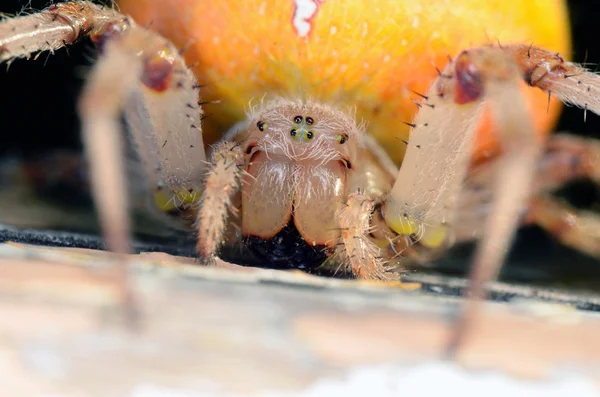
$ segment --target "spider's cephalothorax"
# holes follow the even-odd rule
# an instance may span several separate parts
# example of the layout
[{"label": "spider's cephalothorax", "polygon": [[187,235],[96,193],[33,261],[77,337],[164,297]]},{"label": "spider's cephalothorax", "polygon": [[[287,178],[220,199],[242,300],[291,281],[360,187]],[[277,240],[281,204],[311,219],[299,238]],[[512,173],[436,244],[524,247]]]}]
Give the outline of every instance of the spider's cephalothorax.
[{"label": "spider's cephalothorax", "polygon": [[336,215],[348,194],[348,184],[356,158],[359,132],[353,120],[321,105],[296,103],[276,102],[252,115],[243,145],[247,165],[242,184],[242,231],[254,252],[263,252],[261,240],[272,240],[277,247],[272,247],[271,252],[266,254],[270,260],[287,260],[290,264],[311,268],[321,264],[326,254],[321,251],[332,251],[337,243],[339,232]]},{"label": "spider's cephalothorax", "polygon": [[[217,147],[214,156],[217,171],[219,160],[228,158],[222,153],[233,153],[239,174],[234,189],[239,189],[240,200],[233,197],[232,201],[240,203],[242,236],[246,246],[269,266],[288,268],[314,269],[334,254],[340,240],[341,233],[338,216],[350,193],[362,188],[365,193],[377,196],[389,188],[393,177],[384,171],[374,158],[365,153],[364,126],[357,124],[353,116],[334,107],[311,101],[295,101],[279,99],[259,105],[249,114],[245,129],[237,134],[235,146],[225,144]],[[199,252],[211,252],[199,242]],[[209,178],[208,185],[214,182]],[[207,224],[207,230],[213,229]]]},{"label": "spider's cephalothorax", "polygon": [[242,133],[244,140],[242,146],[247,166],[242,185],[242,222],[244,235],[270,239],[291,223],[310,246],[332,247],[336,246],[339,230],[336,215],[348,194],[349,180],[352,176],[352,167],[356,160],[360,132],[353,120],[342,113],[314,103],[275,102],[268,105],[251,116],[248,130]]}]

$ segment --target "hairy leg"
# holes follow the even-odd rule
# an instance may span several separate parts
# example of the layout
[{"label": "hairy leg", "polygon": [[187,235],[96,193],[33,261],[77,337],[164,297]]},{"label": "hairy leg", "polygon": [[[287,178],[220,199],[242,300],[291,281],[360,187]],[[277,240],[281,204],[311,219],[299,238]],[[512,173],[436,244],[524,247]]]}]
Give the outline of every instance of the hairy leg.
[{"label": "hairy leg", "polygon": [[[418,115],[413,124],[406,156],[390,194],[383,207],[386,224],[399,235],[417,235],[424,245],[435,246],[448,237],[447,230],[453,228],[458,209],[462,204],[458,201],[468,170],[471,151],[473,132],[481,112],[481,103],[490,100],[488,87],[489,73],[494,71],[495,65],[489,64],[472,68],[473,63],[469,58],[471,53],[504,53],[504,64],[510,58],[517,66],[517,75],[531,85],[547,92],[566,102],[594,112],[600,112],[600,77],[576,64],[564,61],[559,55],[531,46],[509,46],[505,47],[482,47],[465,52],[447,66],[422,98]],[[511,138],[513,126],[509,125],[510,121],[501,121],[500,127],[507,129],[507,137]],[[509,97],[503,87],[499,87],[500,94],[496,95],[498,104],[502,105],[502,97]],[[510,112],[510,106],[504,106],[505,112]],[[520,177],[521,173],[514,173],[515,177]],[[510,141],[503,145],[512,145]]]},{"label": "hairy leg", "polygon": [[552,235],[559,242],[596,258],[600,259],[600,215],[591,211],[577,210],[571,206],[553,197],[538,197],[533,199],[529,207],[527,215],[527,221],[537,224]]},{"label": "hairy leg", "polygon": [[[456,348],[465,338],[471,323],[476,316],[478,299],[484,295],[483,283],[496,275],[506,254],[509,233],[514,233],[519,215],[527,196],[520,193],[521,189],[530,192],[541,189],[543,184],[553,180],[557,182],[562,178],[554,169],[555,179],[544,178],[543,174],[534,182],[533,177],[536,164],[530,162],[536,159],[537,145],[531,127],[527,126],[526,115],[511,115],[511,109],[517,110],[520,106],[515,103],[516,95],[508,96],[508,91],[504,85],[500,91],[499,101],[492,105],[496,123],[500,123],[500,139],[503,143],[504,153],[499,168],[498,179],[504,188],[496,190],[499,198],[494,198],[483,233],[483,241],[478,247],[471,277],[470,299],[451,341],[450,349]],[[527,83],[554,95],[564,101],[598,113],[600,109],[598,94],[600,83],[598,76],[573,63],[566,62],[559,56],[534,47],[517,46],[504,49],[515,60]],[[565,213],[566,208],[551,200],[536,199],[531,204],[531,217],[545,227],[563,227],[562,241],[567,242],[579,239],[581,249],[589,252],[588,244],[594,245],[598,224],[597,217],[589,213],[582,214],[578,219],[579,227],[568,228],[565,222],[556,222],[560,215]],[[568,145],[573,142],[559,139],[551,141],[547,155],[561,146],[563,155],[577,148],[582,149],[583,145],[573,145],[567,150]],[[507,203],[501,211],[502,203],[506,203],[511,191],[513,196],[521,195],[521,199],[512,201],[511,212],[507,211]],[[597,179],[597,167],[593,167],[587,171],[593,179]],[[578,235],[575,230],[584,231],[593,235],[584,239],[582,235]],[[504,98],[506,102],[503,106],[499,106]],[[586,150],[580,150],[581,154],[590,152]],[[520,154],[520,160],[513,157]],[[558,163],[556,156],[554,163]],[[494,219],[494,213],[498,218]]]},{"label": "hairy leg", "polygon": [[534,134],[519,87],[519,81],[524,78],[529,85],[539,88],[567,102],[595,112],[600,111],[598,96],[600,77],[575,64],[565,62],[560,56],[538,48],[525,46],[503,47],[489,47],[471,49],[462,53],[443,70],[423,98],[408,144],[408,150],[391,192],[383,206],[384,221],[396,234],[418,236],[424,246],[438,247],[451,238],[449,232],[457,219],[460,195],[468,171],[474,127],[477,123],[483,102],[490,103],[503,151],[501,162],[494,176],[493,197],[475,257],[471,277],[470,300],[450,343],[450,349],[459,346],[467,333],[468,326],[477,313],[477,302],[484,294],[484,283],[497,273],[506,255],[532,189],[537,159],[541,152],[541,143]]},{"label": "hairy leg", "polygon": [[[566,134],[557,134],[550,137],[545,146],[545,150],[537,166],[533,187],[532,200],[523,209],[522,224],[532,224],[536,223],[558,237],[559,241],[584,252],[590,252],[588,240],[580,229],[578,222],[571,222],[562,229],[557,227],[560,219],[577,219],[580,212],[552,197],[552,192],[575,180],[586,179],[600,184],[600,142],[594,139],[578,137]],[[497,168],[501,166],[501,158],[478,165],[469,171],[460,200],[456,216],[457,222],[452,234],[458,243],[479,239],[483,231],[481,227],[489,211],[490,204],[493,200],[493,192],[490,185]],[[584,212],[586,218],[595,216],[588,212]],[[569,237],[561,235],[559,229],[563,230]],[[558,211],[560,210],[564,211],[563,216]],[[584,247],[579,247],[579,240]]]},{"label": "hairy leg", "polygon": [[[180,55],[171,43],[151,31],[136,26],[133,21],[113,10],[82,1],[57,4],[35,14],[5,20],[0,25],[0,61],[7,61],[19,57],[27,57],[39,51],[54,50],[71,43],[86,35],[100,48],[102,55],[91,73],[81,98],[79,108],[83,126],[84,140],[90,161],[92,185],[108,250],[122,254],[130,251],[130,223],[127,211],[128,200],[123,159],[122,136],[119,119],[121,111],[125,110],[132,135],[138,147],[147,175],[154,187],[164,187],[173,192],[199,190],[205,157],[200,126],[201,110],[198,101],[196,81]],[[131,298],[127,284],[126,269],[122,266],[120,272],[122,289],[128,312],[132,312]]]},{"label": "hairy leg", "polygon": [[222,244],[224,232],[227,225],[227,217],[232,208],[232,196],[239,191],[241,186],[241,178],[243,171],[244,155],[239,144],[232,142],[223,142],[216,146],[211,156],[211,166],[207,174],[205,187],[200,201],[197,222],[198,239],[197,244],[197,250],[202,260],[208,260],[214,256]]},{"label": "hairy leg", "polygon": [[114,32],[126,30],[129,24],[126,17],[111,9],[98,6],[88,1],[80,1],[55,4],[42,11],[29,15],[13,18],[9,18],[0,23],[0,62],[9,61],[16,58],[29,57],[33,54],[43,51],[53,51],[73,43],[79,39],[88,35],[101,35],[103,31],[110,31]]},{"label": "hairy leg", "polygon": [[352,274],[361,279],[368,279],[383,280],[396,279],[397,275],[387,272],[383,255],[383,250],[375,244],[368,237],[373,230],[371,223],[371,215],[375,209],[374,200],[360,193],[356,193],[349,196],[344,206],[339,212],[338,217],[341,233],[341,241],[343,249],[339,249],[335,259],[341,263],[349,265]]},{"label": "hairy leg", "polygon": [[[181,192],[199,197],[203,172],[206,163],[201,130],[202,109],[199,104],[198,92],[199,87],[192,72],[187,68],[183,59],[171,43],[157,34],[136,25],[134,21],[110,8],[98,6],[88,1],[76,1],[57,4],[37,13],[5,20],[0,23],[0,62],[31,55],[46,50],[53,51],[87,36],[97,45],[101,52],[107,52],[107,44],[113,41],[122,41],[118,46],[122,53],[131,52],[133,74],[126,68],[114,72],[116,78],[126,80],[135,74],[134,83],[128,90],[120,90],[122,97],[118,98],[119,116],[121,109],[125,112],[129,128],[152,188],[164,189],[174,197],[181,197]],[[131,33],[127,38],[122,37],[126,32]],[[107,95],[115,96],[106,90]]]},{"label": "hairy leg", "polygon": [[504,57],[497,61],[505,63],[496,63],[482,66],[491,67],[484,79],[487,100],[490,106],[503,152],[493,180],[493,200],[484,225],[482,238],[477,247],[469,278],[471,282],[467,294],[469,298],[464,312],[459,320],[456,330],[450,343],[450,350],[459,345],[467,336],[479,309],[479,300],[483,298],[485,293],[485,283],[496,276],[507,254],[519,224],[522,210],[530,196],[538,159],[541,153],[541,143],[536,136],[527,112],[525,102],[519,87],[521,76],[519,71],[503,52]]},{"label": "hairy leg", "polygon": [[535,186],[539,192],[529,205],[525,219],[525,223],[534,223],[546,230],[555,238],[563,244],[600,259],[600,215],[590,211],[577,210],[566,203],[552,196],[548,193],[575,179],[588,179],[600,185],[600,142],[596,140],[576,137],[567,135],[556,135],[549,142],[537,176]]}]

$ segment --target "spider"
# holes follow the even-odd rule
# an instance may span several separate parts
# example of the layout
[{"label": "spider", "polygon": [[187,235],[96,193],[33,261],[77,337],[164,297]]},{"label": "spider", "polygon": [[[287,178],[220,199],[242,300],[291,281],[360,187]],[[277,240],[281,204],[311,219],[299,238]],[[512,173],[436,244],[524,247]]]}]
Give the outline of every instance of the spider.
[{"label": "spider", "polygon": [[[600,81],[597,75],[553,52],[528,43],[480,40],[480,44],[443,54],[444,68],[427,67],[434,80],[420,79],[411,85],[392,80],[381,81],[376,62],[392,62],[392,56],[379,50],[404,45],[397,37],[402,15],[390,2],[381,0],[368,11],[358,3],[344,4],[346,12],[340,17],[329,1],[291,1],[289,12],[266,16],[268,2],[196,4],[210,33],[188,42],[196,20],[184,17],[183,29],[175,30],[177,12],[165,13],[158,6],[122,1],[123,12],[129,8],[150,25],[144,27],[116,9],[82,1],[55,4],[40,12],[7,19],[0,24],[0,62],[64,47],[88,35],[102,54],[90,75],[79,103],[85,144],[91,165],[92,184],[108,249],[120,254],[129,251],[129,228],[119,116],[123,112],[147,177],[159,200],[195,212],[198,255],[207,262],[225,245],[241,245],[271,266],[329,270],[362,279],[395,280],[404,264],[428,262],[458,242],[480,239],[473,266],[473,297],[482,295],[482,284],[498,271],[519,225],[534,223],[550,231],[560,241],[600,259],[600,218],[595,213],[579,212],[550,196],[557,187],[578,177],[600,182],[600,142],[563,135],[542,139],[558,108],[552,97],[598,114]],[[241,103],[225,104],[220,114],[204,119],[203,107],[220,98],[202,99],[204,90],[244,101],[252,99],[243,79],[266,91],[247,106],[245,117],[240,116]],[[284,59],[271,22],[290,25],[280,33],[282,42],[295,34],[299,44]],[[542,90],[548,98],[548,114],[528,111],[529,104],[546,106],[522,88]],[[528,13],[545,12],[548,18],[556,18],[563,3],[543,3]],[[371,63],[347,65],[331,59],[356,56],[363,49]],[[418,114],[403,125],[397,119],[407,115],[399,103],[412,99]],[[336,42],[339,30],[350,30],[358,14],[362,33]],[[307,62],[313,86],[303,87],[304,76],[296,65],[301,59]],[[215,29],[246,21],[252,25],[233,34],[231,28],[214,35]],[[373,29],[372,40],[381,40],[381,47],[368,47],[360,41]],[[385,87],[377,99],[367,88],[371,82]],[[395,129],[410,133],[408,140],[389,133]],[[193,71],[213,81],[200,85]],[[433,58],[439,64],[441,52],[432,44]],[[181,48],[156,32],[165,30]],[[257,34],[268,38],[264,42],[248,41]],[[217,134],[225,139],[207,147],[204,142],[214,142]],[[482,118],[493,127],[480,131]],[[204,47],[216,50],[207,54],[196,53]],[[246,71],[240,64],[258,65]],[[222,41],[232,42],[231,53]],[[185,55],[199,63],[186,63]],[[402,63],[411,57],[402,53]]]}]

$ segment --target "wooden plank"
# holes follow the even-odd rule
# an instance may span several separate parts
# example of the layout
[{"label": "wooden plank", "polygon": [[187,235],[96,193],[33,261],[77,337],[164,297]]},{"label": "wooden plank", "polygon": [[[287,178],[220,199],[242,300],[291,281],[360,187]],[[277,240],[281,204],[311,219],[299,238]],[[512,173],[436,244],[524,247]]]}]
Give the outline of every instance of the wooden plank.
[{"label": "wooden plank", "polygon": [[[319,278],[300,273],[243,268],[218,261],[212,268],[195,265],[193,261],[164,254],[131,255],[134,289],[141,315],[140,328],[132,331],[122,317],[118,289],[110,276],[110,256],[100,251],[0,244],[0,363],[3,395],[117,396],[150,395],[158,390],[185,395],[247,395],[253,393],[298,393],[305,396],[325,379],[341,379],[353,370],[387,365],[404,367],[444,362],[443,349],[460,300],[427,295],[422,289]],[[549,381],[557,377],[557,370],[568,367],[571,374],[597,380],[600,369],[600,321],[595,314],[578,310],[564,303],[544,303],[537,298],[509,304],[489,303],[472,336],[456,360],[467,368],[489,368],[509,375]]]}]

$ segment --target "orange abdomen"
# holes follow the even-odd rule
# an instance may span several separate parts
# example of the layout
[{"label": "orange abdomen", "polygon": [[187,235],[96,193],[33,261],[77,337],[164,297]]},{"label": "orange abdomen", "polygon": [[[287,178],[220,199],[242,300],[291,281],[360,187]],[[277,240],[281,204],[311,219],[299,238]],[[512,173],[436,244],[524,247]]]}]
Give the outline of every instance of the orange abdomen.
[{"label": "orange abdomen", "polygon": [[[356,107],[357,119],[367,121],[369,132],[375,136],[396,161],[401,162],[409,129],[402,121],[411,121],[417,108],[410,98],[418,98],[412,91],[424,93],[436,74],[435,65],[442,70],[448,58],[466,48],[487,43],[531,43],[570,57],[570,36],[565,0],[454,0],[441,2],[422,0],[374,0],[368,1],[320,0],[119,0],[121,11],[132,15],[141,26],[152,22],[152,27],[179,46],[189,46],[185,54],[188,64],[194,64],[200,83],[207,85],[201,92],[203,101],[220,100],[219,104],[207,105],[204,129],[208,143],[214,141],[234,123],[244,118],[247,108],[267,94],[311,98],[345,107]],[[547,110],[547,95],[527,88],[532,117],[540,134],[545,134],[551,129],[559,113],[559,104],[553,101]],[[493,154],[498,147],[488,123],[479,133],[475,157],[480,158]]]}]

